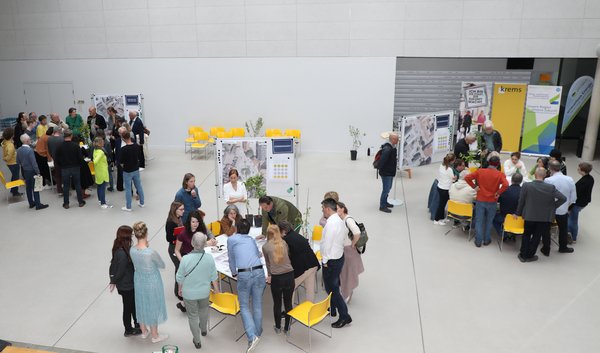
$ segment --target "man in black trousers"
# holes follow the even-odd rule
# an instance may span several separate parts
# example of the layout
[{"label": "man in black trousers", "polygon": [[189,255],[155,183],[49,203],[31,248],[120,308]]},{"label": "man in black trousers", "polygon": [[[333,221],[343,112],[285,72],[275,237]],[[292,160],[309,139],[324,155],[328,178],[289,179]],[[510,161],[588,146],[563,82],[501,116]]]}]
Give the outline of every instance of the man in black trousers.
[{"label": "man in black trousers", "polygon": [[524,183],[520,194],[518,206],[514,217],[522,216],[525,221],[521,247],[518,257],[521,262],[531,262],[539,259],[535,254],[542,236],[549,236],[551,223],[555,214],[555,210],[567,200],[565,196],[557,190],[555,186],[544,182],[547,172],[545,168],[538,168],[535,172],[535,180],[529,183]]}]

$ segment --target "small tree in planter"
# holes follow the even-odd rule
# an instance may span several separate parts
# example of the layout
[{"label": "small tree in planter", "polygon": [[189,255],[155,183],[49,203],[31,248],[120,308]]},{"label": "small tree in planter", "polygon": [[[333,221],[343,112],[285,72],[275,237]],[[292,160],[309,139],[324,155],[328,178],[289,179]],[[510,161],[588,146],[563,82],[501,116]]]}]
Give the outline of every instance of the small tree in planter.
[{"label": "small tree in planter", "polygon": [[361,132],[358,128],[351,125],[349,127],[349,133],[353,140],[353,149],[349,152],[351,152],[351,160],[356,160],[358,147],[359,148],[360,147],[362,143],[361,141],[361,137],[366,136],[366,134]]},{"label": "small tree in planter", "polygon": [[248,197],[246,201],[246,204],[248,212],[246,218],[249,222],[257,227],[262,226],[262,216],[260,215],[253,216],[251,213],[251,209],[249,199],[254,198],[258,199],[259,198],[266,195],[266,189],[264,185],[264,178],[262,174],[257,174],[257,175],[247,178],[245,182],[245,185],[248,192]]},{"label": "small tree in planter", "polygon": [[251,121],[246,122],[245,124],[246,132],[247,130],[249,136],[253,137],[257,137],[260,136],[260,132],[263,126],[263,118],[259,116],[255,123]]}]

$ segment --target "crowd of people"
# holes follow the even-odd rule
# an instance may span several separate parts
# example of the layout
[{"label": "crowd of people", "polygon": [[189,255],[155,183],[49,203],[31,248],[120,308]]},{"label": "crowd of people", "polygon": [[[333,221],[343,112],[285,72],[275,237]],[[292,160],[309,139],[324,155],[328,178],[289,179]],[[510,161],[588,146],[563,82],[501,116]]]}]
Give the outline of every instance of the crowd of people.
[{"label": "crowd of people", "polygon": [[[510,153],[510,158],[501,163],[499,151],[502,147],[501,136],[493,127],[491,121],[486,121],[478,148],[474,149],[469,148],[477,141],[475,136],[469,133],[457,142],[454,153],[448,153],[439,167],[438,174],[430,192],[429,207],[434,225],[447,225],[449,220],[446,216],[446,207],[449,200],[465,204],[474,204],[472,222],[475,232],[475,245],[478,247],[490,245],[492,227],[500,237],[506,217],[512,217],[517,220],[520,215],[524,220],[524,233],[518,258],[523,262],[532,262],[539,258],[535,255],[541,239],[542,245],[540,252],[546,256],[550,256],[551,240],[550,233],[553,223],[558,229],[558,253],[571,253],[575,250],[568,245],[577,243],[579,213],[590,203],[594,179],[590,174],[592,165],[583,161],[577,168],[581,178],[575,183],[572,177],[567,175],[567,169],[560,150],[554,149],[546,156],[539,157],[535,166],[528,172],[519,152]],[[475,154],[480,160],[479,166],[468,170],[466,160]],[[504,241],[515,240],[514,234],[506,234]],[[472,225],[464,225],[465,232]],[[455,226],[460,223],[455,220]]]},{"label": "crowd of people", "polygon": [[[137,111],[129,111],[129,122],[116,114],[116,110],[110,106],[108,119],[98,114],[95,107],[90,107],[88,119],[84,121],[75,108],[70,108],[63,122],[58,113],[52,113],[49,120],[44,114],[39,116],[34,112],[27,114],[23,112],[19,113],[15,126],[4,129],[2,133],[2,142],[3,158],[11,174],[11,181],[18,180],[22,174],[25,182],[25,193],[30,207],[38,210],[45,209],[49,205],[41,203],[40,190],[51,189],[55,183],[58,194],[63,197],[63,208],[68,209],[70,205],[70,190],[75,189],[78,207],[83,207],[90,196],[89,190],[91,186],[96,185],[99,205],[102,209],[109,209],[113,207],[106,198],[106,191],[113,192],[115,188],[114,179],[116,169],[116,190],[125,191],[125,204],[122,211],[132,212],[132,184],[134,184],[139,207],[144,207],[145,202],[143,189],[139,172],[145,168],[145,159],[142,146],[144,142],[145,128]],[[17,186],[9,190],[14,197],[23,196]],[[35,179],[41,179],[43,188],[35,188]],[[89,137],[84,131],[89,131]]]},{"label": "crowd of people", "polygon": [[[187,316],[194,346],[201,349],[201,337],[208,334],[208,311],[210,293],[221,293],[219,278],[214,258],[204,248],[211,247],[217,252],[222,249],[216,237],[226,237],[229,271],[237,283],[237,292],[242,320],[248,341],[248,353],[256,348],[262,334],[262,307],[264,291],[269,284],[273,301],[274,333],[289,335],[291,318],[287,313],[293,309],[293,298],[299,285],[304,287],[307,301],[314,302],[317,270],[322,269],[324,286],[327,293],[331,293],[331,315],[340,317],[331,327],[341,328],[353,322],[346,306],[358,284],[358,275],[364,271],[361,255],[355,247],[360,235],[358,224],[349,214],[346,205],[339,201],[337,192],[328,192],[321,204],[323,212],[323,232],[320,247],[321,261],[317,256],[308,239],[298,233],[302,220],[301,212],[289,201],[273,196],[263,196],[258,200],[264,219],[262,228],[255,228],[258,236],[251,235],[251,223],[240,214],[237,204],[246,200],[245,189],[236,169],[232,169],[229,174],[234,185],[229,184],[228,194],[239,194],[226,198],[227,206],[214,234],[207,226],[194,174],[186,173],[170,207],[165,225],[168,254],[175,268],[174,288],[173,292],[177,299],[176,307]],[[158,271],[166,267],[160,255],[148,246],[147,227],[143,222],[137,222],[131,227],[125,225],[118,228],[113,247],[110,274],[110,290],[116,287],[123,300],[123,322],[125,336],[151,337],[153,343],[164,341],[169,335],[158,333],[158,325],[167,321],[163,284]],[[261,249],[256,241],[266,239]],[[137,244],[133,245],[132,236],[137,238]]]}]

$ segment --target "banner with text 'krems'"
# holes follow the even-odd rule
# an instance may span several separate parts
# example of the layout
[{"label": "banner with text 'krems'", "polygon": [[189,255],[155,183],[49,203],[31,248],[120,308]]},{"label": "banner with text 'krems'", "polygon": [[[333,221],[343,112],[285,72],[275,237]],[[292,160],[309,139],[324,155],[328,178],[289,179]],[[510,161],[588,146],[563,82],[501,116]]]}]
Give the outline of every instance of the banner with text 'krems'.
[{"label": "banner with text 'krems'", "polygon": [[503,144],[502,151],[506,151],[511,152],[519,150],[521,132],[527,89],[527,84],[511,83],[495,83],[493,91],[492,108],[491,114],[494,127],[501,135]]},{"label": "banner with text 'krems'", "polygon": [[555,140],[559,115],[562,87],[558,86],[540,86],[530,85],[528,89],[522,141],[522,152],[543,155],[547,155],[555,147]]}]

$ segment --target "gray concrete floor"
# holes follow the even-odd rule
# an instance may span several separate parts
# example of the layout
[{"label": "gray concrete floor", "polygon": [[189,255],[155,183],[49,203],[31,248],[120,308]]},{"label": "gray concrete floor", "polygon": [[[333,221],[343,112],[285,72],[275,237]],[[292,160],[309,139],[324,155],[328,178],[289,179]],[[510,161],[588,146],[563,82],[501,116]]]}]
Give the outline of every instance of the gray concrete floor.
[{"label": "gray concrete floor", "polygon": [[[371,157],[360,155],[358,161],[351,162],[347,154],[303,153],[299,159],[300,209],[305,212],[308,197],[312,222],[317,223],[321,215],[319,202],[326,191],[337,190],[354,217],[365,223],[370,235],[368,250],[363,257],[365,269],[348,309],[354,320],[351,326],[335,331],[332,339],[313,334],[313,352],[343,351],[348,352],[539,352],[600,352],[600,340],[596,335],[600,322],[600,259],[597,255],[600,244],[593,219],[600,213],[600,188],[596,186],[592,203],[581,213],[580,236],[573,255],[559,254],[554,247],[550,256],[535,263],[522,264],[517,260],[517,244],[508,243],[501,254],[496,244],[477,249],[458,229],[445,236],[447,228],[433,225],[426,210],[428,192],[437,170],[437,164],[414,169],[412,178],[397,178],[396,198],[405,200],[405,205],[394,208],[392,215],[377,211],[380,185],[371,166]],[[142,174],[147,208],[134,207],[134,213],[124,213],[119,208],[124,205],[124,193],[107,193],[115,208],[101,211],[94,194],[85,207],[65,210],[61,207],[62,200],[51,190],[42,191],[42,201],[51,207],[42,211],[28,210],[26,201],[7,205],[5,199],[0,203],[0,222],[2,229],[0,255],[0,338],[44,346],[91,352],[158,352],[161,345],[123,336],[120,296],[107,290],[111,246],[118,226],[142,220],[148,224],[152,246],[159,252],[168,265],[163,273],[169,318],[158,330],[171,335],[166,343],[179,345],[181,352],[194,352],[186,316],[175,308],[176,301],[171,289],[174,269],[167,256],[164,224],[170,204],[185,172],[194,172],[209,221],[217,219],[213,159],[192,161],[181,151],[154,149],[154,157]],[[233,352],[246,350],[245,340],[235,343],[234,325],[241,327],[241,321],[229,318],[202,340],[203,350]],[[256,352],[298,352],[272,331],[271,296],[267,289],[264,298],[264,336]],[[303,344],[307,343],[305,328],[294,324],[292,337]],[[575,156],[568,156],[569,173],[577,181]],[[527,168],[533,165],[532,159],[525,158]],[[599,180],[598,168],[592,174]]]}]

